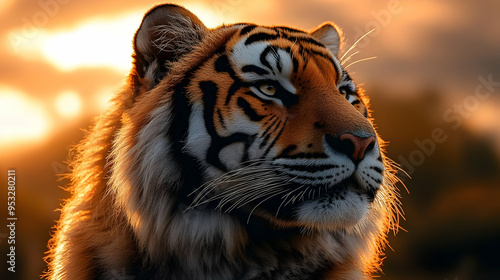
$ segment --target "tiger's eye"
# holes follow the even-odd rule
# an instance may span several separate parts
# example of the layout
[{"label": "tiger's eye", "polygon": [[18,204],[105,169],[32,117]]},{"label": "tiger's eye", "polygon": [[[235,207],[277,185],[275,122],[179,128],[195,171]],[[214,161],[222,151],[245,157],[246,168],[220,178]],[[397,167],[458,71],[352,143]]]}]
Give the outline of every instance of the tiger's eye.
[{"label": "tiger's eye", "polygon": [[347,92],[346,89],[342,88],[339,90],[340,92],[343,96],[347,96]]},{"label": "tiger's eye", "polygon": [[276,87],[270,84],[269,84],[264,83],[259,86],[259,90],[263,93],[271,96],[275,94],[276,92]]}]

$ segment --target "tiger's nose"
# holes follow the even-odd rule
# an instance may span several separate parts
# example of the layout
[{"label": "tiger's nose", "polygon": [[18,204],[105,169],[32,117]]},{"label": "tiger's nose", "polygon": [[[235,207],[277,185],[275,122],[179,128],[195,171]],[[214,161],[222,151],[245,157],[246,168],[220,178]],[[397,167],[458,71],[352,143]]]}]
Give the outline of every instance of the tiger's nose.
[{"label": "tiger's nose", "polygon": [[376,139],[374,136],[364,137],[360,137],[350,133],[342,133],[337,139],[330,135],[326,135],[326,140],[330,147],[339,152],[347,155],[356,162],[360,162],[364,157],[366,153],[373,149],[376,143]]}]

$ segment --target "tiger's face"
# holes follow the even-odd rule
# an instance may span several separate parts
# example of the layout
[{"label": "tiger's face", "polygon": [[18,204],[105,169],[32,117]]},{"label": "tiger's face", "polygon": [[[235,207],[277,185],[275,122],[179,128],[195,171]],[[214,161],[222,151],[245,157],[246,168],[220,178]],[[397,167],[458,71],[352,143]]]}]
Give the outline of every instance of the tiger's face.
[{"label": "tiger's face", "polygon": [[[278,226],[337,229],[349,229],[361,222],[369,210],[384,179],[384,167],[378,137],[371,122],[363,92],[353,82],[337,58],[340,42],[339,30],[328,22],[310,33],[284,27],[267,27],[245,24],[225,26],[212,30],[201,27],[198,19],[192,16],[185,25],[201,29],[199,39],[202,45],[206,38],[218,42],[214,33],[225,32],[224,41],[210,53],[197,51],[196,47],[185,55],[195,57],[171,64],[199,59],[199,63],[189,68],[180,84],[170,85],[173,90],[171,102],[175,112],[183,114],[187,123],[175,126],[182,117],[172,117],[172,132],[180,136],[173,140],[173,148],[191,161],[192,175],[201,177],[201,185],[183,191],[191,200],[192,209],[204,205],[213,209],[241,216],[262,218]],[[156,72],[168,72],[162,74],[156,90],[169,87],[168,71],[161,71],[162,67]],[[145,66],[139,76],[147,78],[149,69]],[[163,33],[159,32],[156,38],[170,39]],[[158,61],[150,58],[148,68]],[[189,171],[182,176],[189,177]]]},{"label": "tiger's face", "polygon": [[[191,93],[200,93],[194,103],[185,149],[204,165],[207,180],[213,180],[235,171],[245,174],[245,168],[256,174],[244,176],[227,176],[242,185],[235,189],[233,184],[221,184],[205,194],[207,198],[220,197],[228,209],[241,208],[281,224],[345,227],[353,226],[364,217],[383,179],[383,166],[375,131],[368,118],[367,109],[355,85],[330,50],[311,34],[286,28],[276,27],[272,28],[247,25],[242,26],[226,47],[202,66],[188,89]],[[243,180],[254,181],[254,187],[249,187]],[[254,190],[250,195],[245,194],[245,187]],[[258,171],[259,167],[266,171]]]}]

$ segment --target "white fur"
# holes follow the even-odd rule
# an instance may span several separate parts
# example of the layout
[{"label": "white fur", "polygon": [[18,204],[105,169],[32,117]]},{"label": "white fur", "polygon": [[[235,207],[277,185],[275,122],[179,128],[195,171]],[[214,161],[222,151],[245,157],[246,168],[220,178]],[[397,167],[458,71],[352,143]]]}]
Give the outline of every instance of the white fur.
[{"label": "white fur", "polygon": [[[185,212],[176,214],[170,222],[172,224],[165,233],[166,239],[166,251],[172,254],[179,256],[185,271],[190,271],[190,279],[210,280],[214,279],[227,280],[234,279],[234,272],[232,266],[237,265],[235,260],[229,263],[231,267],[224,267],[223,264],[214,263],[212,256],[214,254],[229,257],[234,257],[239,252],[241,244],[235,238],[241,229],[237,221],[230,216],[216,212],[210,209],[206,210],[198,210],[192,209]],[[213,246],[215,241],[220,241],[216,245],[215,251],[208,252],[200,249],[208,245]],[[211,268],[213,274],[207,275],[201,268]],[[220,237],[220,239],[212,240],[215,237]]]},{"label": "white fur", "polygon": [[244,148],[244,143],[240,142],[236,142],[225,147],[220,151],[219,158],[220,156],[221,161],[225,163],[226,167],[231,170],[235,169],[240,165],[243,160]]},{"label": "white fur", "polygon": [[[136,152],[135,156],[138,157],[135,161],[139,163],[139,175],[142,179],[144,190],[148,192],[164,185],[172,185],[172,182],[178,182],[179,178],[178,166],[169,160],[171,152],[171,145],[165,136],[165,131],[167,131],[170,121],[169,107],[165,105],[152,112],[150,122],[140,130],[137,139],[138,140],[132,152]],[[140,150],[135,151],[136,148]]]},{"label": "white fur", "polygon": [[[293,63],[291,55],[282,49],[278,49],[276,53],[269,52],[266,57],[270,63],[271,69],[265,66],[261,63],[259,54],[263,52],[270,44],[266,42],[256,42],[249,45],[245,45],[245,39],[243,39],[234,46],[230,59],[235,66],[238,74],[245,80],[250,82],[262,80],[275,80],[279,82],[282,87],[293,94],[297,91],[289,79],[293,70]],[[241,71],[242,67],[246,65],[255,65],[267,70],[270,74],[260,75],[252,72],[246,73]],[[278,56],[282,66],[281,72],[277,67],[278,62]],[[251,90],[255,93],[260,94],[259,90],[255,88]],[[278,99],[273,98],[276,102],[281,103]],[[266,100],[271,98],[264,96]]]},{"label": "white fur", "polygon": [[220,132],[219,135],[224,136],[229,136],[235,133],[242,133],[246,134],[251,135],[255,134],[259,132],[261,128],[260,124],[250,120],[248,116],[238,110],[234,110],[230,117],[225,120],[226,129]]},{"label": "white fur", "polygon": [[209,146],[211,142],[211,138],[206,129],[205,124],[204,116],[203,107],[200,103],[193,103],[191,109],[191,114],[189,119],[189,123],[187,139],[185,145],[188,152],[204,162],[206,161],[205,156]]},{"label": "white fur", "polygon": [[300,204],[300,205],[296,211],[297,220],[306,224],[313,224],[320,228],[327,228],[330,230],[336,230],[340,228],[351,228],[364,218],[369,208],[369,203],[364,197],[352,191],[343,192],[344,199],[339,199],[333,198],[330,200],[326,198],[314,201],[306,201]]},{"label": "white fur", "polygon": [[165,104],[152,112],[149,116],[150,120],[139,132],[136,139],[137,143],[133,146],[129,146],[128,134],[129,124],[125,123],[115,139],[112,157],[113,161],[113,171],[109,182],[111,191],[117,196],[116,205],[124,210],[130,223],[135,231],[141,250],[145,250],[153,257],[157,252],[156,244],[160,244],[167,227],[167,223],[170,214],[173,197],[168,196],[163,188],[172,188],[167,192],[175,192],[180,178],[179,166],[172,159],[171,145],[165,136],[171,121],[169,104]]}]

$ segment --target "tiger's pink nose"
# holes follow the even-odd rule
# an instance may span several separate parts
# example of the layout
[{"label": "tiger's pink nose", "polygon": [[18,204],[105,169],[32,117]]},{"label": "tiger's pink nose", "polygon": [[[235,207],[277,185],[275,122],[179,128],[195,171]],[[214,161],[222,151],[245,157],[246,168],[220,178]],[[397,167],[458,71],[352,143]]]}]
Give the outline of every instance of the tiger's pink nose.
[{"label": "tiger's pink nose", "polygon": [[361,161],[364,157],[365,153],[369,151],[374,148],[377,139],[373,136],[362,138],[350,133],[344,133],[339,136],[339,139],[342,143],[341,147],[337,150],[347,155],[357,162]]}]

